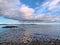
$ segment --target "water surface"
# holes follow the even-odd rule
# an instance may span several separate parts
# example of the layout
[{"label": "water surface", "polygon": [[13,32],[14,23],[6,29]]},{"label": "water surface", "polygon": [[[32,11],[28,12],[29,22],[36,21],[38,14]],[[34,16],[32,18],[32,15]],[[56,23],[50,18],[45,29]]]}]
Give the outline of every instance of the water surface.
[{"label": "water surface", "polygon": [[[35,36],[35,37],[39,38],[37,37],[41,37],[41,35],[46,36],[48,36],[50,38],[55,38],[60,39],[60,25],[42,25],[38,24],[40,25],[32,24],[19,24],[21,25],[16,25],[14,26],[18,26],[18,28],[3,28],[1,27],[6,26],[8,25],[0,25],[0,41],[6,40],[5,41],[9,40],[10,41],[11,40],[16,41],[20,40],[19,39],[23,41],[24,39],[25,43],[28,38],[28,40],[32,40],[30,39]],[[9,26],[13,26],[14,25],[9,25]]]}]

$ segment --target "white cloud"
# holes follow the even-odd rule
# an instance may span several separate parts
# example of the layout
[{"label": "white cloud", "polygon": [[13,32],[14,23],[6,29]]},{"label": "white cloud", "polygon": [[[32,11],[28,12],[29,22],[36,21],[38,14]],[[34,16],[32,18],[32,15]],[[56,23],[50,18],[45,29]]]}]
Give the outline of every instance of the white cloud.
[{"label": "white cloud", "polygon": [[49,0],[48,2],[45,3],[41,6],[47,6],[49,4]]},{"label": "white cloud", "polygon": [[[59,12],[58,11],[60,11],[60,3],[59,2],[60,2],[60,0],[49,0],[49,1],[47,1],[40,6],[37,7],[36,9],[38,10],[36,12],[37,12],[37,14],[40,14],[36,16],[37,19],[39,18],[41,20],[47,21],[48,20],[48,21],[55,21],[58,22],[60,20],[60,16],[59,15],[55,15],[56,13],[59,14]],[[54,16],[51,15],[52,14],[54,13]],[[42,14],[44,14],[43,16]],[[42,16],[41,15],[42,15]],[[50,16],[51,15],[51,16]]]},{"label": "white cloud", "polygon": [[31,19],[34,13],[34,9],[27,7],[29,6],[23,5],[21,6],[19,11],[21,12],[23,17],[27,19]]},{"label": "white cloud", "polygon": [[20,22],[7,22],[9,23],[5,22],[0,22],[0,24],[20,24]]},{"label": "white cloud", "polygon": [[[45,14],[35,14],[35,10],[34,9],[27,6],[28,5],[23,4],[18,0],[0,0],[0,15],[2,15],[8,18],[10,18],[18,20],[36,20],[49,21],[56,21],[57,19],[58,18],[60,17],[50,16]],[[50,7],[47,9],[52,10],[56,8],[58,3],[59,3],[60,0],[52,0],[54,1],[49,1],[43,4],[42,6],[43,6],[41,10],[39,6],[38,11],[39,13],[42,12],[43,12],[46,7]]]},{"label": "white cloud", "polygon": [[59,16],[52,16],[40,14],[36,16],[35,15],[35,20],[38,19],[36,20],[41,20],[47,22],[45,21],[49,22],[47,21],[56,22],[54,21],[58,22],[59,20]]},{"label": "white cloud", "polygon": [[44,5],[41,6],[46,7],[48,7],[49,10],[56,10],[54,9],[60,10],[60,0],[52,0],[50,1],[51,0],[48,1],[42,4]]},{"label": "white cloud", "polygon": [[27,6],[23,4],[19,3],[19,0],[12,0],[14,1],[10,0],[2,0],[0,6],[1,4],[0,9],[1,9],[0,14],[6,17],[16,19],[21,20],[30,19],[32,16],[34,12],[34,9],[30,8]]},{"label": "white cloud", "polygon": [[49,7],[50,10],[53,9],[57,8],[57,6],[60,1],[60,0],[52,0],[54,1],[50,2]]}]

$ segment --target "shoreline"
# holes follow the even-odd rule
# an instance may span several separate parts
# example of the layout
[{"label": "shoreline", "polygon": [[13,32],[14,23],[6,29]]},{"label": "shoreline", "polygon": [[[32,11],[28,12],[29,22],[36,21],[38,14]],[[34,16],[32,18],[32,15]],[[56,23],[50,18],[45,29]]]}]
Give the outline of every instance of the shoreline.
[{"label": "shoreline", "polygon": [[[38,34],[34,35],[34,36],[29,38],[29,37],[24,34],[23,34],[22,38],[18,36],[17,38],[17,36],[13,37],[19,40],[12,41],[14,40],[10,40],[9,42],[9,39],[7,39],[8,41],[5,40],[1,41],[3,42],[0,41],[0,45],[60,45],[60,39],[56,39],[48,37],[50,35]],[[36,35],[41,35],[41,37],[40,37]],[[25,39],[26,37],[28,39]],[[23,37],[24,39],[22,39]],[[1,38],[1,37],[0,36],[0,38]],[[29,41],[29,39],[30,39],[30,40]]]},{"label": "shoreline", "polygon": [[19,41],[21,42],[13,42],[12,40],[7,42],[0,42],[0,45],[60,45],[60,40],[58,39],[48,39],[44,40],[43,38],[39,38],[39,40],[35,38],[33,38],[32,41],[27,40],[27,42],[21,41],[23,42]]}]

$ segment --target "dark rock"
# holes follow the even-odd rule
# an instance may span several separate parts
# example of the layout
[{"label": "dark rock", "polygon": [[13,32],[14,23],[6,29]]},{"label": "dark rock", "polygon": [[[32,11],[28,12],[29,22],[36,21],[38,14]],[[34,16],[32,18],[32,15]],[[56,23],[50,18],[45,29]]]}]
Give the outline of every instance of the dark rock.
[{"label": "dark rock", "polygon": [[4,28],[19,28],[16,26],[3,26],[5,27],[1,27]]}]

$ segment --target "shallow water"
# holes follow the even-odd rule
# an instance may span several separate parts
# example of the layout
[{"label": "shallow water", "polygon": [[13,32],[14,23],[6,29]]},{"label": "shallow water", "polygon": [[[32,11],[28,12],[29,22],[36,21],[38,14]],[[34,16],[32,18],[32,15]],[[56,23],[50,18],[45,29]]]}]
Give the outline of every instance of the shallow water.
[{"label": "shallow water", "polygon": [[[30,24],[30,25],[25,24],[21,24],[19,25],[15,25],[19,27],[15,29],[13,28],[1,28],[4,26],[8,26],[6,25],[0,25],[0,38],[1,36],[0,41],[6,40],[4,41],[9,40],[10,41],[11,40],[16,41],[14,40],[18,41],[19,39],[23,41],[24,39],[25,43],[27,39],[31,41],[31,39],[33,36],[38,37],[42,36],[41,35],[45,36],[49,36],[49,38],[56,38],[60,39],[60,25],[34,25]],[[10,24],[10,26],[11,26],[11,25]],[[44,36],[44,38],[45,38],[45,37]]]}]

